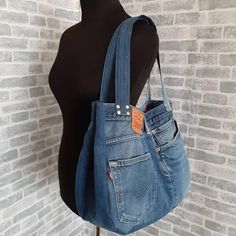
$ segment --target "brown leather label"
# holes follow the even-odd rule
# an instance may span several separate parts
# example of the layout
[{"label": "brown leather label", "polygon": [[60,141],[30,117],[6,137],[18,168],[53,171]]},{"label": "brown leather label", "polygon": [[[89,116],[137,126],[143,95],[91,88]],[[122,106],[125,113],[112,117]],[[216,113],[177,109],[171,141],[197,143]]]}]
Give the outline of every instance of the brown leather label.
[{"label": "brown leather label", "polygon": [[138,109],[139,108],[133,107],[132,108],[132,118],[131,122],[132,128],[136,133],[142,134],[143,132],[142,128],[143,126],[143,120],[144,116],[143,112]]}]

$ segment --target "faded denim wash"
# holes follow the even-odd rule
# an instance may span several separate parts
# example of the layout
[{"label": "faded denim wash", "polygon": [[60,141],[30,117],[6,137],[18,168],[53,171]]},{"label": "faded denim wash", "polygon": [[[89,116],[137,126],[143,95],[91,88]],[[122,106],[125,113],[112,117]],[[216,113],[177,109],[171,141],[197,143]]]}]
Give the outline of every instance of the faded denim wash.
[{"label": "faded denim wash", "polygon": [[[169,98],[161,73],[159,58],[157,57],[161,81],[163,100],[152,100],[149,78],[148,82],[146,99],[142,106],[138,107],[144,114],[143,134],[136,133],[131,126],[132,105],[130,103],[130,43],[133,26],[136,21],[141,20],[156,27],[152,20],[143,14],[123,20],[117,28],[112,37],[106,54],[99,100],[92,101],[91,121],[84,137],[84,142],[79,157],[76,174],[75,194],[76,204],[79,216],[93,224],[116,233],[124,235],[134,232],[155,222],[164,216],[174,208],[186,197],[190,183],[190,168],[180,131],[173,115],[172,104]],[[113,65],[115,69],[115,103],[109,102],[110,81]],[[120,105],[120,115],[117,111],[117,104]]]}]

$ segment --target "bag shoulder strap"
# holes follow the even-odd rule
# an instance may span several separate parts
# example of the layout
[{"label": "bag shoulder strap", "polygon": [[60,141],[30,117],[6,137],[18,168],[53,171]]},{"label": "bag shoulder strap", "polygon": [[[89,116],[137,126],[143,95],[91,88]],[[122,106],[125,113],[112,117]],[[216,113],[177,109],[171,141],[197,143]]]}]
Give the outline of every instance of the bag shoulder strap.
[{"label": "bag shoulder strap", "polygon": [[100,96],[99,100],[105,102],[107,101],[109,92],[110,84],[111,83],[110,79],[112,71],[112,69],[114,65],[116,48],[117,42],[118,34],[122,26],[127,23],[127,21],[132,17],[128,17],[120,23],[113,34],[109,44],[108,47],[106,54],[103,70],[101,85],[100,92]]},{"label": "bag shoulder strap", "polygon": [[[140,16],[133,17],[122,26],[118,35],[118,40],[116,50],[115,83],[116,104],[120,107],[121,114],[123,114],[127,111],[126,106],[130,104],[130,44],[133,26],[135,22],[139,20],[143,20],[149,24],[153,25],[156,30],[156,27],[153,21],[148,17],[144,15],[138,15]],[[168,111],[172,110],[172,107],[170,103],[168,94],[164,82],[161,71],[161,68],[159,58],[159,49],[156,58],[157,59],[160,75],[164,104]],[[146,101],[147,99],[151,100],[150,79],[148,77],[148,92],[146,96]]]}]

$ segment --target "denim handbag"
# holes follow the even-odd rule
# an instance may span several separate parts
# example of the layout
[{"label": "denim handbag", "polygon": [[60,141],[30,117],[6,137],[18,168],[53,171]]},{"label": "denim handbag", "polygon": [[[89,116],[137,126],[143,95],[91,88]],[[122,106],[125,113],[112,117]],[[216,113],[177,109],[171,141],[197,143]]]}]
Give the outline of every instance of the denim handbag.
[{"label": "denim handbag", "polygon": [[[104,66],[99,100],[92,101],[91,121],[85,134],[82,148],[78,160],[76,173],[75,194],[77,213],[83,219],[112,232],[124,235],[134,232],[155,222],[164,216],[179,204],[187,194],[190,182],[190,173],[189,164],[184,147],[182,137],[176,121],[173,115],[172,104],[170,100],[162,78],[158,52],[157,58],[162,88],[163,100],[152,100],[149,77],[148,81],[146,100],[140,108],[130,104],[130,43],[133,25],[136,21],[141,20],[156,27],[154,23],[148,16],[140,15],[123,20],[117,28],[113,35],[107,50]],[[110,78],[113,66],[115,70],[115,104],[108,101],[111,84]]]}]

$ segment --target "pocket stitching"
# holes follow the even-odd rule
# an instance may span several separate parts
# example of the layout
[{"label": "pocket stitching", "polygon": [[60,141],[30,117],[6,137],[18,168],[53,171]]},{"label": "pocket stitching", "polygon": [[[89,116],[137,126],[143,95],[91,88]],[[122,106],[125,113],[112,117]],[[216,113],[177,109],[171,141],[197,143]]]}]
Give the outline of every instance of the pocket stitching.
[{"label": "pocket stitching", "polygon": [[176,189],[174,187],[174,183],[173,185],[174,179],[171,178],[170,173],[168,169],[168,166],[166,162],[164,161],[166,160],[161,157],[161,160],[165,167],[167,175],[168,175],[168,178],[171,184],[172,190],[174,194],[174,199],[175,203],[177,199],[176,193]]},{"label": "pocket stitching", "polygon": [[[139,218],[133,220],[129,219],[125,219],[130,216],[128,214],[127,216],[121,206],[122,204],[120,197],[120,194],[122,193],[119,192],[115,183],[116,183],[116,179],[113,178],[112,182],[115,192],[114,190],[115,196],[115,200],[120,222],[129,223],[138,223],[144,216],[152,206],[154,203],[157,196],[157,183],[158,183],[157,179],[157,175],[154,167],[152,162],[153,172],[154,170],[154,176],[152,190],[153,196],[152,200],[148,205],[143,212],[144,213],[140,215]],[[140,156],[142,157],[140,161],[140,162],[146,160],[151,159],[151,154],[148,152]],[[112,161],[113,160],[108,160],[111,171],[113,167],[114,168],[119,167],[119,165],[111,165],[110,164]],[[137,163],[139,163],[139,161],[137,161],[131,164]],[[115,162],[118,161],[120,160],[115,160]],[[114,176],[114,171],[112,173]],[[144,156],[145,158],[145,159],[143,158]],[[130,164],[126,164],[129,165],[131,165]],[[148,157],[145,157],[146,156]]]},{"label": "pocket stitching", "polygon": [[148,133],[145,133],[141,135],[139,134],[129,134],[115,137],[109,138],[108,137],[105,141],[106,145],[109,145],[116,144],[126,141],[124,142],[131,141],[137,139],[139,139],[146,138],[147,134]]},{"label": "pocket stitching", "polygon": [[155,127],[154,129],[158,129],[156,130],[160,129],[164,129],[159,132],[161,132],[168,128],[171,124],[172,126],[173,121],[174,123],[174,119],[172,116],[170,119],[160,126]]},{"label": "pocket stitching", "polygon": [[173,146],[176,142],[179,136],[181,135],[177,122],[174,120],[177,130],[177,131],[174,138],[169,142],[163,145],[159,146],[156,147],[156,151],[159,152],[163,151],[167,148]]},{"label": "pocket stitching", "polygon": [[163,139],[161,137],[161,133],[165,132],[166,130],[167,129],[171,127],[171,126],[175,126],[176,128],[175,119],[173,117],[172,118],[160,126],[155,128],[151,130],[151,132],[155,141],[157,145],[162,146],[167,145],[165,144],[161,144],[164,143]]},{"label": "pocket stitching", "polygon": [[110,167],[116,167],[130,165],[141,162],[142,161],[144,161],[150,158],[151,156],[152,155],[148,152],[142,155],[138,155],[130,158],[125,159],[109,160],[109,163]]}]

